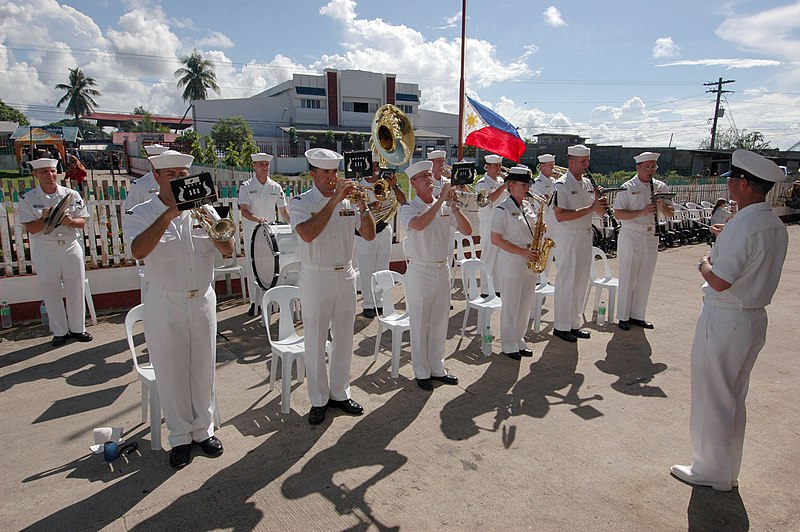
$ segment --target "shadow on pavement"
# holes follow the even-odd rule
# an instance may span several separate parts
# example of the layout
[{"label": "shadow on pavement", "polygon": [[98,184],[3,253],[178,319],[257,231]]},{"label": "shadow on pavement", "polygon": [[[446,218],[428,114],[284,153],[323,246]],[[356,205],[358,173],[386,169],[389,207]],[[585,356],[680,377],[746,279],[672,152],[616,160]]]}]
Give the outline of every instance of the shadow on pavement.
[{"label": "shadow on pavement", "polygon": [[606,346],[606,359],[595,362],[596,367],[604,373],[618,376],[618,380],[611,385],[613,389],[626,395],[664,398],[668,396],[660,387],[648,385],[656,375],[666,370],[668,366],[662,363],[655,363],[651,360],[652,350],[643,329],[635,327],[628,331],[617,330]]}]

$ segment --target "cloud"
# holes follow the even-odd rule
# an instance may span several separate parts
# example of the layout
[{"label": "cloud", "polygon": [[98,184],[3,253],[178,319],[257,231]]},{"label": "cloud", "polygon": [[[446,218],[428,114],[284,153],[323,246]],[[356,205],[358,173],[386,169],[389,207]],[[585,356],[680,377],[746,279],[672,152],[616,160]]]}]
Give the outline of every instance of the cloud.
[{"label": "cloud", "polygon": [[680,48],[673,42],[672,38],[668,36],[669,37],[663,37],[656,39],[655,45],[652,51],[652,58],[674,57],[680,55]]},{"label": "cloud", "polygon": [[770,9],[756,13],[729,17],[718,27],[715,33],[719,38],[731,42],[741,49],[777,57],[789,61],[796,60],[800,55],[800,41],[797,37],[796,31],[800,25],[800,2],[795,2],[791,4]]},{"label": "cloud", "polygon": [[759,67],[780,66],[784,64],[780,61],[765,59],[751,59],[737,58],[721,59],[708,59],[686,60],[677,61],[655,65],[658,67],[683,66],[696,66],[719,67],[724,67],[728,69],[746,69]]},{"label": "cloud", "polygon": [[456,27],[458,27],[461,20],[461,13],[460,11],[451,17],[446,17],[444,25],[435,27],[433,29],[441,30]]},{"label": "cloud", "polygon": [[196,41],[194,45],[198,48],[212,48],[216,47],[221,48],[230,48],[234,47],[233,41],[223,33],[218,31],[210,31],[206,36]]},{"label": "cloud", "polygon": [[562,18],[561,13],[555,6],[549,6],[543,13],[545,23],[550,26],[555,27],[561,27],[567,25]]}]

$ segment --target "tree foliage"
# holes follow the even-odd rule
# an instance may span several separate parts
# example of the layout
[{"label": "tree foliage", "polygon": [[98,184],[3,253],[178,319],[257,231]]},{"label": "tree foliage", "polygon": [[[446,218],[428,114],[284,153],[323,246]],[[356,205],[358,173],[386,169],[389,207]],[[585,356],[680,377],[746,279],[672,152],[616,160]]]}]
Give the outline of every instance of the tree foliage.
[{"label": "tree foliage", "polygon": [[253,138],[252,130],[245,120],[240,116],[235,116],[227,118],[223,118],[212,127],[211,133],[211,137],[216,145],[224,147],[226,165],[235,166],[248,167],[251,163],[250,155],[257,152],[258,149]]},{"label": "tree foliage", "polygon": [[16,109],[5,104],[1,98],[0,100],[0,121],[6,121],[15,122],[21,125],[29,125],[29,122],[27,118],[23,113]]},{"label": "tree foliage", "polygon": [[218,94],[222,93],[216,81],[216,77],[212,61],[203,58],[195,48],[190,54],[180,58],[184,66],[177,69],[174,73],[175,78],[179,78],[177,84],[178,88],[184,87],[184,91],[182,95],[183,100],[187,102],[191,102],[199,100],[206,100],[208,96],[208,90],[212,90]]},{"label": "tree foliage", "polygon": [[54,87],[58,90],[65,90],[66,92],[58,102],[56,107],[61,107],[62,104],[67,103],[64,113],[75,117],[76,122],[80,122],[80,117],[92,113],[97,104],[94,98],[102,95],[99,91],[93,88],[97,84],[95,79],[84,75],[84,73],[77,67],[73,69],[69,69],[69,80],[67,84],[58,84]]},{"label": "tree foliage", "polygon": [[[739,130],[734,126],[725,131],[717,132],[715,140],[715,149],[722,150],[728,150],[745,149],[753,151],[765,151],[771,149],[770,142],[765,140],[764,135],[758,131],[749,132],[745,129]],[[710,138],[701,141],[700,149],[710,149]]]}]

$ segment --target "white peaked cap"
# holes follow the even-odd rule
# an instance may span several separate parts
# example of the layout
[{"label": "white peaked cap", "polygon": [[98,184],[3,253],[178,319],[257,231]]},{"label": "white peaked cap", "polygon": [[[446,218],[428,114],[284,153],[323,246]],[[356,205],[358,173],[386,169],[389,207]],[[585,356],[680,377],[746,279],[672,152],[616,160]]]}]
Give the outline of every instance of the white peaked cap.
[{"label": "white peaked cap", "polygon": [[189,168],[192,164],[194,157],[190,155],[184,154],[174,150],[167,150],[159,155],[148,157],[154,169],[158,170],[172,168]]},{"label": "white peaked cap", "polygon": [[555,162],[555,156],[551,154],[543,154],[538,156],[538,159],[539,163],[544,163]]},{"label": "white peaked cap", "polygon": [[731,172],[722,175],[726,176],[746,178],[748,173],[760,179],[771,182],[783,182],[786,178],[783,172],[776,163],[756,153],[746,150],[740,149],[733,152],[732,159],[732,167]]},{"label": "white peaked cap", "polygon": [[260,162],[264,161],[269,162],[273,159],[273,155],[268,154],[264,153],[253,153],[255,154],[251,154],[251,160],[254,162]]},{"label": "white peaked cap", "polygon": [[158,144],[153,144],[155,145],[150,145],[143,147],[148,156],[152,156],[159,155],[168,150],[168,148],[162,145]]},{"label": "white peaked cap", "polygon": [[568,155],[571,156],[586,157],[590,156],[590,149],[584,145],[576,145],[568,147]]},{"label": "white peaked cap", "polygon": [[651,152],[644,152],[634,157],[636,164],[637,164],[649,161],[657,161],[661,153]]},{"label": "white peaked cap", "polygon": [[50,168],[50,167],[55,168],[58,162],[56,159],[46,158],[41,158],[29,162],[29,163],[33,169]]},{"label": "white peaked cap", "polygon": [[406,169],[406,173],[409,179],[422,172],[431,171],[433,166],[432,162],[428,161],[420,161],[411,165]]},{"label": "white peaked cap", "polygon": [[343,156],[335,151],[323,148],[313,148],[306,151],[305,154],[309,164],[317,168],[324,169],[338,169],[340,161],[343,161]]},{"label": "white peaked cap", "polygon": [[443,150],[434,150],[427,153],[427,160],[431,160],[441,158],[445,158],[446,154],[447,153]]},{"label": "white peaked cap", "polygon": [[499,155],[494,154],[490,154],[485,156],[485,162],[489,164],[491,164],[502,163],[503,159],[503,157]]}]

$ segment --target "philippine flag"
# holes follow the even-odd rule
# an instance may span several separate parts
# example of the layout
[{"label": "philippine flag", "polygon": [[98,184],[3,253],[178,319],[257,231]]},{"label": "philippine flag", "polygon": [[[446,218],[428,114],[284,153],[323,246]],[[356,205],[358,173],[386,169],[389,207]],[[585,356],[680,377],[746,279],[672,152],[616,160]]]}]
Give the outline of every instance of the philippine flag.
[{"label": "philippine flag", "polygon": [[463,128],[465,144],[483,149],[499,155],[518,163],[525,150],[525,143],[519,135],[515,127],[502,117],[490,109],[466,96]]}]

